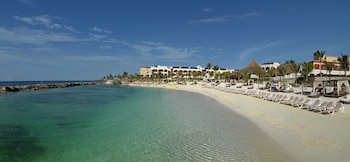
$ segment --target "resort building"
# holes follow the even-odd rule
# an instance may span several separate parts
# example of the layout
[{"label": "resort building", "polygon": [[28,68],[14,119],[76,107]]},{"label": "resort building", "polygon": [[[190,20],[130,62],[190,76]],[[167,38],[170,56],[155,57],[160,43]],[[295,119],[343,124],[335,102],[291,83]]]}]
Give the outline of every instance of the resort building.
[{"label": "resort building", "polygon": [[267,72],[268,70],[273,68],[276,69],[278,68],[276,67],[280,66],[280,63],[278,62],[270,62],[268,63],[264,63],[260,64],[260,67]]},{"label": "resort building", "polygon": [[167,66],[162,66],[159,65],[155,66],[151,66],[148,70],[148,76],[150,77],[158,75],[160,72],[163,76],[167,76],[168,75],[168,71],[169,71]]},{"label": "resort building", "polygon": [[180,74],[181,76],[182,77],[187,78],[194,78],[192,77],[199,75],[197,76],[202,76],[203,72],[205,72],[205,69],[198,65],[199,66],[194,67],[182,66],[173,66],[169,68],[169,70],[173,75],[173,76],[177,77],[181,77],[179,76]]},{"label": "resort building", "polygon": [[151,68],[148,66],[144,66],[140,68],[139,72],[140,76],[144,77],[148,76],[148,70]]},{"label": "resort building", "polygon": [[[141,67],[138,73],[144,77],[146,76],[150,77],[158,75],[160,73],[164,76],[168,76],[171,78],[183,77],[184,78],[197,78],[199,77],[205,79],[215,79],[213,78],[215,77],[210,75],[211,72],[215,72],[212,68],[210,69],[201,67],[200,65],[194,66],[170,66],[172,67],[158,65],[156,66],[149,66],[151,67],[145,66]],[[224,68],[220,68],[216,71],[216,74],[221,74],[225,72],[227,72],[231,73],[236,70],[231,70]]]},{"label": "resort building", "polygon": [[[326,75],[333,75],[337,76],[344,75],[344,70],[340,68],[340,64],[338,60],[338,57],[334,56],[325,56],[320,60],[312,60],[313,66],[314,67],[312,71],[311,70],[310,75],[321,75],[319,74]],[[331,70],[327,70],[326,65],[328,63],[332,63],[333,65],[333,69]],[[350,74],[350,72],[348,68],[346,71],[346,74]],[[350,59],[349,60],[350,62]]]}]

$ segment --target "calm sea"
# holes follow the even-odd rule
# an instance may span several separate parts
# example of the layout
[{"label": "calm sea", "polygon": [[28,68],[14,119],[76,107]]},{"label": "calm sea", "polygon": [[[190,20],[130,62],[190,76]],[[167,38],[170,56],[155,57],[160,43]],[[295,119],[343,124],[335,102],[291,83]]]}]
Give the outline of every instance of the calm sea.
[{"label": "calm sea", "polygon": [[62,89],[54,89],[35,91],[23,91],[15,93],[0,93],[0,161],[76,161],[198,161],[260,161],[258,154],[247,135],[246,129],[242,123],[242,118],[226,107],[211,99],[198,94],[173,90],[116,86],[100,86],[87,86]]},{"label": "calm sea", "polygon": [[[69,83],[80,82],[82,81],[74,81],[68,80],[70,81],[65,81],[61,80],[63,81],[0,81],[0,86],[15,86],[26,85],[43,84],[48,84],[65,83]],[[88,81],[83,81],[86,82],[90,82]]]}]

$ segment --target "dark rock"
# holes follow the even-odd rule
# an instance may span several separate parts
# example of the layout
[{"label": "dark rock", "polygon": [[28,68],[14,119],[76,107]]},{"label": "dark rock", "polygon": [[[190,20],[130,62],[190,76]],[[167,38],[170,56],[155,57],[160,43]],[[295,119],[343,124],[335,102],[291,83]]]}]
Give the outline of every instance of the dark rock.
[{"label": "dark rock", "polygon": [[19,91],[19,88],[15,87],[11,87],[5,86],[6,87],[2,87],[2,91],[7,92],[15,92]]}]

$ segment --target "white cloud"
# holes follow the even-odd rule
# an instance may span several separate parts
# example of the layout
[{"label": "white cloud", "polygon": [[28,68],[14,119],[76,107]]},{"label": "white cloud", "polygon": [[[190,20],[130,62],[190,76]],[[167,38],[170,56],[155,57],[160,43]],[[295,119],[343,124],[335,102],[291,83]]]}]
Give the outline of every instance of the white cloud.
[{"label": "white cloud", "polygon": [[112,47],[107,45],[103,46],[99,46],[99,48],[104,49],[112,49]]},{"label": "white cloud", "polygon": [[33,4],[35,2],[32,0],[16,0],[19,2],[26,4]]},{"label": "white cloud", "polygon": [[68,60],[72,60],[87,61],[117,61],[124,60],[120,57],[106,56],[65,56],[64,59]]},{"label": "white cloud", "polygon": [[58,29],[67,30],[72,32],[76,32],[72,26],[66,25],[62,25],[58,23],[52,22],[56,20],[60,20],[62,19],[58,17],[54,17],[47,15],[40,15],[38,16],[28,17],[14,16],[12,17],[16,20],[20,21],[33,25],[43,25],[50,29]]},{"label": "white cloud", "polygon": [[279,46],[285,45],[285,44],[289,42],[287,42],[283,40],[279,40],[275,41],[265,41],[255,46],[253,46],[243,51],[239,56],[239,57],[238,61],[241,62],[246,60],[249,56],[250,55],[251,55],[258,52],[259,51],[265,50],[265,49],[274,47]]},{"label": "white cloud", "polygon": [[47,31],[39,30],[34,30],[26,28],[16,28],[12,30],[8,30],[0,27],[0,33],[1,37],[0,38],[0,42],[6,42],[12,44],[33,44],[37,45],[48,44],[48,42],[64,42],[81,41],[85,41],[84,39],[80,39],[65,33],[56,33]]},{"label": "white cloud", "polygon": [[195,23],[211,23],[228,22],[232,20],[230,19],[238,19],[242,18],[253,17],[263,15],[258,13],[252,12],[251,13],[243,14],[229,15],[216,17],[210,18],[201,19],[197,20],[190,21],[188,22]]},{"label": "white cloud", "polygon": [[133,45],[129,44],[130,48],[131,47],[142,56],[151,57],[158,59],[183,59],[188,58],[195,55],[196,53],[200,52],[201,48],[177,48],[169,46],[163,45],[154,45],[156,44],[148,45]]},{"label": "white cloud", "polygon": [[162,43],[154,42],[146,41],[142,41],[142,44],[153,46],[160,46],[164,44]]},{"label": "white cloud", "polygon": [[250,13],[237,15],[233,15],[232,17],[237,18],[242,18],[251,17],[259,16],[263,15],[258,13],[252,12]]},{"label": "white cloud", "polygon": [[91,40],[98,41],[102,39],[104,39],[108,37],[105,35],[101,35],[89,33],[88,35],[89,35]]},{"label": "white cloud", "polygon": [[95,27],[94,27],[89,30],[102,33],[109,33],[107,34],[112,33],[111,31],[99,28]]},{"label": "white cloud", "polygon": [[205,12],[209,12],[214,11],[210,8],[203,8],[202,11]]},{"label": "white cloud", "polygon": [[190,21],[192,23],[212,23],[223,22],[227,22],[230,20],[226,17],[228,16],[221,16],[223,17],[218,17],[203,19],[198,20]]}]

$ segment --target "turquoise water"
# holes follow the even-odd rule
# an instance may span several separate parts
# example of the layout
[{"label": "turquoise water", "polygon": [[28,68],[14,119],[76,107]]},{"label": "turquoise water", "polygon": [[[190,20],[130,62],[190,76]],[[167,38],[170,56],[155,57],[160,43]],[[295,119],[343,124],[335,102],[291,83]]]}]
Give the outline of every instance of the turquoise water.
[{"label": "turquoise water", "polygon": [[225,107],[214,100],[194,93],[163,89],[142,88],[114,86],[87,86],[62,89],[53,89],[37,91],[23,91],[16,93],[0,93],[0,161],[259,161],[259,157],[248,139],[244,130],[241,119],[231,110]]}]

